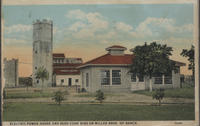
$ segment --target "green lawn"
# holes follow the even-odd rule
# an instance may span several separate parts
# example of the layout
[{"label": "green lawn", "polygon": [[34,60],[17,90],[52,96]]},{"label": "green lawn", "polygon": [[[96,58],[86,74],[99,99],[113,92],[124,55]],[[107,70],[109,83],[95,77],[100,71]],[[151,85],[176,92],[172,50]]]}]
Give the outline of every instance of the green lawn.
[{"label": "green lawn", "polygon": [[[95,97],[96,95],[96,93],[80,93],[76,95],[74,96],[76,97]],[[111,93],[104,93],[105,97],[119,96],[123,96],[123,94]]]},{"label": "green lawn", "polygon": [[139,105],[105,104],[63,104],[60,106],[55,104],[39,103],[8,103],[5,107],[4,105],[3,120],[6,121],[48,121],[52,120],[59,121],[83,121],[83,120],[87,121],[106,120],[104,121],[113,120],[133,120],[137,121],[142,120],[194,120],[195,115],[194,114],[194,105],[192,104],[170,105],[156,106],[148,105]]},{"label": "green lawn", "polygon": [[[187,98],[194,99],[194,87],[183,87],[185,88],[170,89],[165,89],[165,97],[178,98]],[[146,90],[144,91],[135,91],[132,93],[143,94],[148,96],[152,96],[152,93],[155,91],[151,92],[150,92]]]},{"label": "green lawn", "polygon": [[32,98],[47,97],[53,97],[54,93],[48,92],[42,92],[44,93],[36,92],[16,92],[12,93],[7,93],[6,95],[6,99],[10,99],[14,98],[12,99],[19,98]]}]

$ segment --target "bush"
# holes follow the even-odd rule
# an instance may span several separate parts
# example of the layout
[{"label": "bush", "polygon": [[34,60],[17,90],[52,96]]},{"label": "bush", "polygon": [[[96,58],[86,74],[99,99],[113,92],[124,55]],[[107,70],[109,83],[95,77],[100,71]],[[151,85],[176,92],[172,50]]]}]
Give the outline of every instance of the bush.
[{"label": "bush", "polygon": [[165,96],[164,89],[163,89],[159,88],[161,89],[156,89],[154,93],[152,95],[153,99],[155,99],[159,101],[159,107],[161,105],[161,101],[164,97]]},{"label": "bush", "polygon": [[99,91],[96,91],[96,97],[95,95],[96,99],[97,100],[101,103],[102,103],[105,98],[104,94],[101,90],[97,90]]},{"label": "bush", "polygon": [[64,93],[60,91],[57,91],[52,99],[52,100],[56,100],[54,101],[59,104],[59,106],[64,99]]}]

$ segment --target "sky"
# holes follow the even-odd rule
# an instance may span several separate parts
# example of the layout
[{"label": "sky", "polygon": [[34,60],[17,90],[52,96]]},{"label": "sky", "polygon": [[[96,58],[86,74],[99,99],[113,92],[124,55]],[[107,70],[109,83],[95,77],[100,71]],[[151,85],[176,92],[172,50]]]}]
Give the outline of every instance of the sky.
[{"label": "sky", "polygon": [[[149,43],[155,41],[162,44],[166,44],[169,46],[173,47],[173,55],[169,58],[189,64],[188,63],[187,59],[179,55],[183,49],[189,49],[194,42],[193,33],[194,22],[193,15],[193,4],[135,4],[116,4],[80,5],[31,5],[21,6],[17,5],[13,6],[9,5],[3,6],[3,14],[4,28],[3,32],[4,39],[3,43],[4,57],[10,58],[19,58],[19,76],[30,76],[32,73],[32,23],[36,20],[48,19],[53,21],[53,53],[65,53],[65,57],[78,57],[82,58],[84,62],[86,61],[102,55],[106,53],[105,48],[114,45],[119,45],[127,47],[126,53],[132,53],[128,50],[138,45],[142,45],[146,42]],[[181,69],[181,73],[187,74],[191,74],[191,71],[187,71],[187,66]]]}]

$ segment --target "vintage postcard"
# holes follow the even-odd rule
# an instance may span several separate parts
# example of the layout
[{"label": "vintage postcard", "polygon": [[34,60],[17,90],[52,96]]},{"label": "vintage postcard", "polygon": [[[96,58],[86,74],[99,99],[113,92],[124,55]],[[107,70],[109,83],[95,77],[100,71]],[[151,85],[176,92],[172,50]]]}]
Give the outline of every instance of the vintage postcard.
[{"label": "vintage postcard", "polygon": [[165,1],[161,2],[157,0],[138,1],[130,0],[94,0],[56,1],[50,0],[44,1],[4,0],[2,4],[2,101],[2,116],[3,126],[41,125],[45,126],[54,125],[102,125],[113,126],[118,125],[123,126],[158,126],[163,125],[178,126],[198,126],[199,122],[199,77],[198,79],[199,71],[198,52],[199,48],[198,33],[198,13],[197,0],[185,0]]}]

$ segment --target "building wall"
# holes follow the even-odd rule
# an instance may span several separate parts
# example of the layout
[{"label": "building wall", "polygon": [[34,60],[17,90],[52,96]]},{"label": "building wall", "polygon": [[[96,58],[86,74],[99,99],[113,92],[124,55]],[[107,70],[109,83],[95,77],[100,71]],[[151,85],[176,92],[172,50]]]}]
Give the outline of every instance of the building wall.
[{"label": "building wall", "polygon": [[[87,91],[91,92],[95,92],[100,89],[103,91],[108,92],[125,92],[130,91],[131,86],[130,81],[130,75],[128,75],[128,71],[129,71],[128,67],[115,67],[110,66],[108,67],[88,67],[85,69],[81,69],[82,83],[82,87],[86,89]],[[110,70],[110,77],[112,80],[112,75],[111,70],[121,70],[121,84],[119,85],[101,85],[101,70]],[[89,78],[89,86],[86,86],[86,78],[88,72]]]},{"label": "building wall", "polygon": [[[164,82],[161,84],[156,84],[155,83],[154,84],[155,80],[156,79],[152,78],[152,88],[155,89],[162,88],[166,89],[175,88],[180,88],[180,73],[175,73],[173,70],[172,72],[172,84],[165,84]],[[149,86],[150,80],[151,79],[147,78],[146,77],[145,84],[146,89],[149,89]]]},{"label": "building wall", "polygon": [[32,73],[33,80],[33,86],[37,87],[41,87],[42,85],[42,84],[41,80],[35,78],[35,74],[37,71],[39,67],[45,67],[49,74],[49,79],[44,81],[44,87],[51,86],[52,86],[52,69],[53,63],[52,59],[53,37],[53,25],[52,21],[42,20],[44,21],[38,21],[38,20],[34,23],[33,24],[33,75]]},{"label": "building wall", "polygon": [[[95,92],[100,89],[103,91],[108,92],[124,92],[149,89],[149,87],[150,81],[148,77],[144,77],[144,81],[143,82],[139,82],[137,77],[137,81],[135,82],[131,82],[131,74],[129,74],[129,68],[127,67],[114,67],[108,66],[110,67],[89,67],[83,68],[81,69],[82,87],[86,89],[89,92]],[[121,70],[121,85],[101,85],[101,70]],[[180,86],[180,74],[178,73],[174,73],[174,70],[172,73],[172,84],[154,84],[154,78],[152,78],[152,87],[153,89],[160,88],[165,88],[163,89],[172,88],[179,88]],[[86,86],[86,75],[88,72],[89,78],[88,77],[89,82],[89,84],[90,85]]]},{"label": "building wall", "polygon": [[18,69],[18,59],[12,59],[10,60],[4,59],[4,71],[3,75],[4,73],[5,87],[17,87],[19,84]]},{"label": "building wall", "polygon": [[108,52],[112,55],[124,55],[124,51],[120,50],[111,50]]},{"label": "building wall", "polygon": [[[56,86],[69,86],[69,78],[71,78],[71,83],[72,85],[71,86],[77,85],[81,85],[81,76],[79,75],[56,75]],[[78,82],[76,82],[76,79],[78,79]],[[63,83],[62,81],[63,79]]]},{"label": "building wall", "polygon": [[131,86],[131,91],[144,90],[146,89],[146,87],[145,83],[147,78],[145,77],[144,76],[144,81],[143,82],[139,82],[139,78],[137,76],[136,78],[136,82],[132,82],[131,79],[131,75],[128,77],[130,78]]}]

